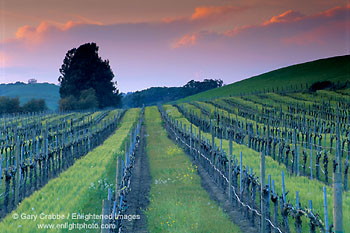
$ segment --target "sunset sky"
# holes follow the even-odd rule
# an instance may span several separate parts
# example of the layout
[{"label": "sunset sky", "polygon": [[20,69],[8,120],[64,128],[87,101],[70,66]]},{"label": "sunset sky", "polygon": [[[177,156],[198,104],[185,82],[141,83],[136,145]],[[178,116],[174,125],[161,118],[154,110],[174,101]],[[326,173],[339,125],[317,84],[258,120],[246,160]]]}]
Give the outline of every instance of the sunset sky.
[{"label": "sunset sky", "polygon": [[0,0],[0,83],[26,81],[31,78],[35,78],[40,82],[58,83],[59,70],[66,52],[72,48],[88,42],[96,42],[100,49],[100,57],[109,60],[120,90],[124,92],[139,90],[154,86],[182,86],[191,79],[200,80],[207,78],[221,79],[227,84],[281,67],[312,60],[350,53],[350,2],[345,0],[211,0],[98,0]]}]

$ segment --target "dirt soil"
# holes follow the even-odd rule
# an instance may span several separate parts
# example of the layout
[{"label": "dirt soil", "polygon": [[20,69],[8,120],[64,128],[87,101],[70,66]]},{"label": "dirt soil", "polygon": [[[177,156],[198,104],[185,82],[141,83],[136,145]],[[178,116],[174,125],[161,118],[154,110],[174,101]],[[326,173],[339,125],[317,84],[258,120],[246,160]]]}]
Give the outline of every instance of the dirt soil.
[{"label": "dirt soil", "polygon": [[149,199],[148,197],[152,180],[150,175],[149,164],[149,160],[146,151],[145,127],[142,125],[140,136],[140,144],[136,152],[135,158],[135,162],[130,186],[131,190],[127,198],[127,203],[128,207],[125,214],[130,215],[140,215],[140,219],[130,220],[132,221],[123,220],[122,225],[123,225],[122,232],[133,233],[144,233],[148,232],[147,227],[147,220],[144,211],[149,204]]}]

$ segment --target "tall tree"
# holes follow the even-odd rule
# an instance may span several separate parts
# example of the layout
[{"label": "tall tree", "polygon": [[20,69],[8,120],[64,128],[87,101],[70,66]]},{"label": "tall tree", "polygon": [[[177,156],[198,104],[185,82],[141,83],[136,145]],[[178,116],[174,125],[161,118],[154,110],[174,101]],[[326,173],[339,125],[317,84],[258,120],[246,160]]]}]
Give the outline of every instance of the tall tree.
[{"label": "tall tree", "polygon": [[113,81],[114,75],[110,67],[108,60],[102,60],[98,53],[99,47],[94,43],[86,43],[77,48],[72,49],[67,52],[60,70],[61,75],[58,80],[61,85],[59,92],[62,99],[72,96],[78,99],[80,98],[82,91],[87,90],[91,88],[94,89],[98,103],[98,107],[102,108],[110,106],[118,106],[120,103],[121,97],[117,88],[117,83]]}]

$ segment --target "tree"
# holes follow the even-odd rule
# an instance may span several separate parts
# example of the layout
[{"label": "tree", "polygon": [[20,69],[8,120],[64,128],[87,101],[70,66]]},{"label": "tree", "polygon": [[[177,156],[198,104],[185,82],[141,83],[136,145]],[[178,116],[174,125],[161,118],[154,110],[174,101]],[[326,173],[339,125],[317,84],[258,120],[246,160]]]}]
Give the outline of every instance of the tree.
[{"label": "tree", "polygon": [[44,99],[32,99],[30,100],[22,106],[22,111],[25,112],[38,112],[47,110],[47,107]]},{"label": "tree", "polygon": [[59,107],[60,111],[69,111],[76,110],[78,105],[77,99],[72,95],[69,96],[65,98],[61,98],[59,101]]},{"label": "tree", "polygon": [[201,83],[200,81],[196,81],[192,80],[190,81],[185,85],[184,86],[185,88],[196,89],[196,92],[201,92],[207,90],[209,90],[215,88],[220,87],[223,85],[223,81],[220,79],[204,79]]},{"label": "tree", "polygon": [[219,79],[218,80],[214,79],[206,79],[202,81],[196,81],[192,80],[190,81],[182,87],[154,87],[128,94],[123,98],[123,105],[130,107],[141,107],[143,104],[147,106],[150,105],[154,105],[176,100],[187,96],[196,94],[203,91],[209,90],[213,88],[221,87],[223,85],[223,81]]},{"label": "tree", "polygon": [[[108,60],[102,60],[98,53],[99,47],[94,43],[86,43],[77,48],[73,48],[67,52],[60,70],[61,75],[58,80],[61,84],[59,92],[62,99],[72,96],[77,100],[80,98],[82,91],[87,90],[91,88],[95,91],[95,95],[97,99],[99,108],[102,108],[110,106],[119,106],[121,97],[117,88],[117,83],[112,81],[114,77],[114,75],[110,67]],[[66,104],[66,101],[62,102]]]},{"label": "tree", "polygon": [[95,91],[93,88],[90,88],[90,89],[82,91],[78,102],[78,109],[86,109],[97,108],[98,106],[98,102]]},{"label": "tree", "polygon": [[309,89],[309,91],[314,92],[318,90],[328,89],[336,87],[335,86],[335,84],[333,82],[329,81],[320,81],[313,83]]},{"label": "tree", "polygon": [[0,98],[0,114],[3,113],[15,113],[20,112],[20,102],[18,97],[13,98],[2,96]]}]

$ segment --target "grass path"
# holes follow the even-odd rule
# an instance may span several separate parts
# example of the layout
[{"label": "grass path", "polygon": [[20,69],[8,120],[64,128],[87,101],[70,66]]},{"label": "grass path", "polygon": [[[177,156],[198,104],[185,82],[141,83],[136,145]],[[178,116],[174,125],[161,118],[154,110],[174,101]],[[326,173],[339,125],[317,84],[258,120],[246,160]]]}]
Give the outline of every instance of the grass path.
[{"label": "grass path", "polygon": [[[138,121],[140,109],[130,109],[124,116],[117,131],[111,136],[100,146],[95,149],[82,158],[76,161],[74,165],[64,172],[60,174],[58,178],[51,180],[41,189],[37,191],[20,203],[18,207],[3,220],[0,224],[0,233],[31,232],[100,232],[100,229],[87,229],[88,225],[79,230],[77,225],[71,230],[68,228],[60,229],[55,225],[68,223],[67,227],[73,227],[72,223],[89,224],[92,228],[94,223],[99,225],[100,220],[73,220],[73,213],[93,214],[100,215],[102,206],[102,199],[107,199],[107,192],[108,188],[114,189],[115,185],[116,157],[124,154],[124,142],[133,125]],[[64,215],[65,219],[58,220],[40,219],[52,215]],[[39,228],[38,224],[54,224],[53,229],[47,230]],[[36,220],[23,219],[31,215],[38,216]],[[18,213],[18,219],[12,218]]]},{"label": "grass path", "polygon": [[190,232],[241,232],[238,227],[231,222],[229,218],[217,204],[209,198],[208,194],[201,186],[201,182],[200,178],[197,174],[196,167],[193,166],[186,154],[167,137],[167,133],[163,127],[159,112],[156,107],[146,108],[145,116],[146,132],[148,134],[146,150],[149,157],[150,169],[152,180],[150,195],[150,204],[146,212],[148,223],[148,230],[151,232],[179,232],[183,233]]}]

